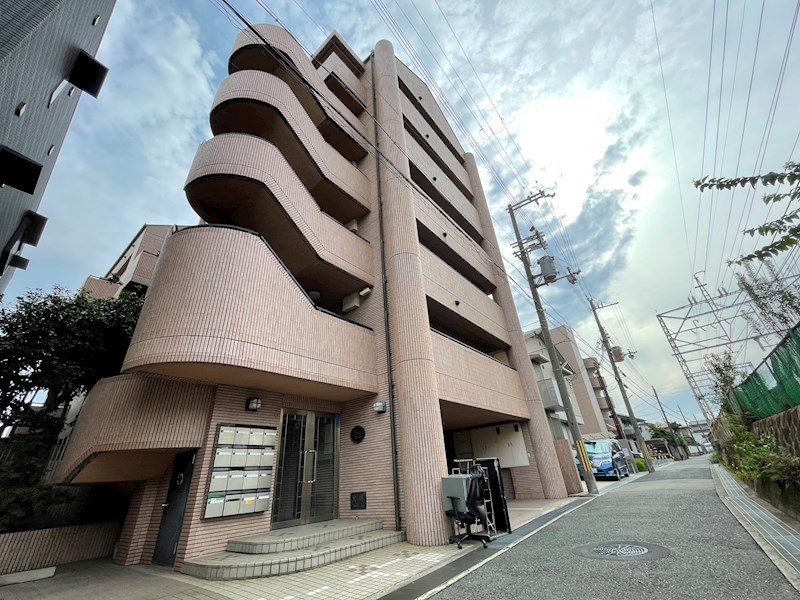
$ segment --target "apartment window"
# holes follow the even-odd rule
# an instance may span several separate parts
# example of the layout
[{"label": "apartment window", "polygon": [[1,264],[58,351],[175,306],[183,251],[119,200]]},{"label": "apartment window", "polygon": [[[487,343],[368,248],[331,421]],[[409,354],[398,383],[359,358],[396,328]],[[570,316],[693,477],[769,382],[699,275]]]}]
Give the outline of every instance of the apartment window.
[{"label": "apartment window", "polygon": [[93,27],[97,25],[99,23],[100,19],[100,15],[98,14],[96,15],[95,15],[91,22],[91,24]]},{"label": "apartment window", "polygon": [[51,145],[48,150],[47,153],[48,156],[52,155],[53,152],[55,148],[55,145]]},{"label": "apartment window", "polygon": [[16,117],[21,117],[24,113],[26,109],[26,103],[24,102],[20,102],[15,109],[14,113]]}]

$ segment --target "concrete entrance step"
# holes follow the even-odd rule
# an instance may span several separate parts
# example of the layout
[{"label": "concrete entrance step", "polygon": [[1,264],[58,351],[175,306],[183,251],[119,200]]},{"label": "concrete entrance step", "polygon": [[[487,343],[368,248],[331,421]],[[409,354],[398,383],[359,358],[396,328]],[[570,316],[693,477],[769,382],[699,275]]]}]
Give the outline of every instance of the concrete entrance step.
[{"label": "concrete entrance step", "polygon": [[382,521],[373,519],[358,520],[352,519],[334,519],[313,524],[274,530],[268,533],[250,536],[229,540],[227,547],[228,552],[252,554],[262,554],[283,552],[326,543],[334,540],[357,535],[382,528]]},{"label": "concrete entrance step", "polygon": [[249,554],[233,552],[223,552],[187,560],[183,565],[182,573],[200,578],[210,580],[250,579],[299,572],[328,564],[404,541],[406,532],[386,531],[379,529],[279,553],[259,554]]}]

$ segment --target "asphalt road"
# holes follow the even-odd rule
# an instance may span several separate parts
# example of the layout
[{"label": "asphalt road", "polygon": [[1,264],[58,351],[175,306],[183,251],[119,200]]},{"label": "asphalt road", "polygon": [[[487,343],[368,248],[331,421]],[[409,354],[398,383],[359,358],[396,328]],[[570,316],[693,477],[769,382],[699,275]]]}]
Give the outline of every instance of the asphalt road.
[{"label": "asphalt road", "polygon": [[[707,457],[697,457],[671,466],[611,491],[560,519],[436,595],[435,600],[543,598],[550,600],[587,598],[593,600],[722,599],[726,600],[797,599],[799,595],[720,501],[714,489]],[[574,551],[583,546],[588,555],[599,556],[592,548],[611,542],[652,545],[648,554],[613,561],[580,556]],[[669,554],[659,558],[659,547],[667,548]]]}]

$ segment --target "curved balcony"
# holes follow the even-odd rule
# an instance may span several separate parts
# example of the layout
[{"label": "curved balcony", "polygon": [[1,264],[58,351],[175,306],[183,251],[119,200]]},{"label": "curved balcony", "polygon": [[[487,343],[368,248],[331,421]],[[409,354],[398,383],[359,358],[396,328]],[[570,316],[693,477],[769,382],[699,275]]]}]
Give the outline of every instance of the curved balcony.
[{"label": "curved balcony", "polygon": [[[271,73],[286,82],[327,141],[351,161],[361,160],[367,153],[364,140],[365,132],[364,126],[326,85],[322,74],[315,69],[310,59],[292,36],[285,29],[265,24],[255,24],[257,35],[247,29],[240,32],[234,42],[229,61],[229,73],[246,70],[257,70]],[[317,94],[312,93],[303,83],[307,81]],[[266,49],[259,35],[266,43]],[[322,102],[317,95],[323,98]]]},{"label": "curved balcony", "polygon": [[264,237],[304,289],[315,289],[326,292],[324,306],[334,309],[345,295],[362,290],[372,283],[372,254],[369,243],[322,212],[277,148],[270,143],[255,136],[243,134],[221,134],[200,145],[189,173],[185,189],[190,204],[206,222],[237,225],[257,232]]},{"label": "curved balcony", "polygon": [[348,400],[376,393],[378,389],[375,362],[375,344],[373,331],[316,308],[271,249],[257,234],[229,227],[200,226],[180,230],[169,238],[165,245],[123,366],[125,372],[146,371],[198,381],[335,400]]},{"label": "curved balcony", "polygon": [[369,179],[325,141],[291,90],[284,82],[272,75],[258,71],[245,71],[232,74],[222,82],[215,97],[211,112],[211,129],[215,135],[231,132],[251,134],[267,140],[279,148],[288,163],[323,210],[342,223],[362,217],[370,211]]},{"label": "curved balcony", "polygon": [[85,399],[76,425],[61,461],[54,474],[53,481],[61,483],[90,483],[132,481],[159,478],[164,474],[176,452],[202,446],[206,431],[207,414],[213,401],[214,387],[135,374],[112,377],[98,382]]},{"label": "curved balcony", "polygon": [[437,375],[437,382],[440,400],[454,404],[462,405],[512,417],[516,419],[529,419],[530,415],[519,376],[517,371],[436,332],[431,332]]}]

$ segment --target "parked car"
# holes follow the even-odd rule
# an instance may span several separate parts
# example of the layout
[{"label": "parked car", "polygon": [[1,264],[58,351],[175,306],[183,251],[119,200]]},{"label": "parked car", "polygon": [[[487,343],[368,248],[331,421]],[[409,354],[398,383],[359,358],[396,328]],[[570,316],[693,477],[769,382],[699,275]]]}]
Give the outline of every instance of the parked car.
[{"label": "parked car", "polygon": [[[592,471],[596,476],[607,477],[613,477],[619,480],[630,475],[627,465],[625,456],[622,450],[616,441],[612,440],[590,440],[588,441],[583,441],[592,467]],[[582,475],[580,467],[578,472]]]}]

